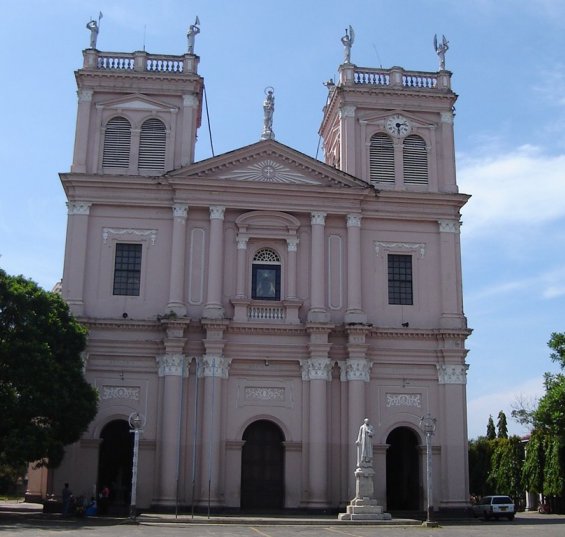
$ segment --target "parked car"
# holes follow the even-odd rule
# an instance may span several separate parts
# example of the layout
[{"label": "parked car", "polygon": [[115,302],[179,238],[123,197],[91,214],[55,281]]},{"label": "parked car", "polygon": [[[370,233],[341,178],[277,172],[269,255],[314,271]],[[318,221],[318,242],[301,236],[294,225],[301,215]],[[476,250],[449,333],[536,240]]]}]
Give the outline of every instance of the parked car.
[{"label": "parked car", "polygon": [[509,496],[495,495],[482,497],[477,503],[472,506],[473,514],[476,517],[481,517],[488,521],[491,518],[500,518],[505,517],[510,520],[514,519],[516,511],[515,505],[513,501]]}]

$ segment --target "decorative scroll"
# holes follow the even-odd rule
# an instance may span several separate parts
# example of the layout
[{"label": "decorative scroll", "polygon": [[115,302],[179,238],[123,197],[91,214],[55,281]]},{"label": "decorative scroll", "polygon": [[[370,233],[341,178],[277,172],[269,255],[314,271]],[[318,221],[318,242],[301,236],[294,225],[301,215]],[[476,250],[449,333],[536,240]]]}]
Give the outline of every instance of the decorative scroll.
[{"label": "decorative scroll", "polygon": [[422,408],[422,394],[410,394],[390,393],[386,393],[386,406],[387,408],[400,406]]},{"label": "decorative scroll", "polygon": [[138,401],[140,397],[140,387],[127,387],[123,386],[103,385],[100,396],[102,400],[115,399],[125,399],[129,400]]},{"label": "decorative scroll", "polygon": [[285,401],[285,388],[269,387],[245,387],[244,395],[245,401]]},{"label": "decorative scroll", "polygon": [[121,228],[103,228],[102,233],[104,244],[107,244],[108,239],[112,236],[122,237],[127,235],[139,238],[149,238],[153,246],[156,243],[157,231],[156,229],[143,229]]}]

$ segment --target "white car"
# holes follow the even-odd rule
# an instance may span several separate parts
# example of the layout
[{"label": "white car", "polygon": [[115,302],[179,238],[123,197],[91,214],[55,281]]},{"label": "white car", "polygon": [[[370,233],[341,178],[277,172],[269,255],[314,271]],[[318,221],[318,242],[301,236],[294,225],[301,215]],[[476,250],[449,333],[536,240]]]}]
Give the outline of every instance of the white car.
[{"label": "white car", "polygon": [[505,517],[510,520],[514,519],[516,511],[514,502],[509,496],[495,495],[491,495],[480,498],[480,501],[472,506],[473,514],[476,517],[481,517],[488,521],[491,518],[500,518]]}]

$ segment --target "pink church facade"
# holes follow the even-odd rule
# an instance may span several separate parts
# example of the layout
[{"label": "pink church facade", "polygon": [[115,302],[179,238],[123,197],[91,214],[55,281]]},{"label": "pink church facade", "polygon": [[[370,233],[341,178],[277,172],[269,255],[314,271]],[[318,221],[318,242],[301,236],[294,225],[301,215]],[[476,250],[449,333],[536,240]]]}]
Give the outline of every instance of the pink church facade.
[{"label": "pink church facade", "polygon": [[320,130],[326,155],[324,164],[268,137],[256,143],[197,163],[193,155],[202,111],[202,79],[198,74],[198,55],[160,56],[144,53],[105,53],[92,48],[84,51],[84,65],[76,74],[78,89],[77,130],[72,168],[60,177],[68,199],[68,225],[62,293],[74,313],[89,329],[84,375],[100,391],[99,413],[79,442],[69,447],[62,465],[46,477],[38,472],[30,477],[30,494],[57,493],[68,480],[74,492],[86,494],[110,485],[114,502],[127,504],[131,477],[131,438],[127,418],[136,411],[146,420],[140,442],[137,506],[144,508],[180,505],[226,509],[339,509],[355,496],[355,439],[364,417],[372,423],[376,499],[388,510],[425,510],[425,437],[418,423],[428,413],[438,420],[433,442],[434,508],[441,510],[464,509],[468,504],[465,341],[469,334],[463,310],[460,241],[460,210],[469,197],[458,192],[455,173],[451,73],[362,68],[347,62],[339,67],[339,80],[330,87]]}]

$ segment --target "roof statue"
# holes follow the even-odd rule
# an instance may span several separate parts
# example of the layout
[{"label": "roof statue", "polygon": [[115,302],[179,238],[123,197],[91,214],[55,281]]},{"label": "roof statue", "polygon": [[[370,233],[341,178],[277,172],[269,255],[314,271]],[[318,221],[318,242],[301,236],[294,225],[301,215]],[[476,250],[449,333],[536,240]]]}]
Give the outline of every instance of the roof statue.
[{"label": "roof statue", "polygon": [[442,42],[438,44],[437,34],[434,34],[434,48],[439,58],[440,70],[445,70],[445,54],[449,48],[449,43],[444,34],[442,37]]},{"label": "roof statue", "polygon": [[270,87],[265,88],[265,93],[266,97],[263,103],[264,117],[264,124],[263,131],[261,137],[262,140],[273,139],[276,137],[272,129],[273,121],[273,117],[275,106],[274,88]]},{"label": "roof statue", "polygon": [[350,59],[351,55],[351,49],[355,39],[354,31],[351,25],[349,25],[348,29],[345,30],[345,35],[341,39],[342,44],[343,42],[344,48],[344,63],[347,64],[351,63]]},{"label": "roof statue", "polygon": [[103,16],[102,12],[99,12],[98,22],[94,19],[92,19],[86,24],[86,28],[90,31],[90,44],[89,49],[96,49],[98,33],[99,33],[100,21]]},{"label": "roof statue", "polygon": [[200,23],[198,15],[196,18],[194,24],[190,25],[187,35],[188,47],[188,54],[194,54],[194,48],[196,35],[197,35],[201,32],[199,27]]}]

